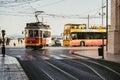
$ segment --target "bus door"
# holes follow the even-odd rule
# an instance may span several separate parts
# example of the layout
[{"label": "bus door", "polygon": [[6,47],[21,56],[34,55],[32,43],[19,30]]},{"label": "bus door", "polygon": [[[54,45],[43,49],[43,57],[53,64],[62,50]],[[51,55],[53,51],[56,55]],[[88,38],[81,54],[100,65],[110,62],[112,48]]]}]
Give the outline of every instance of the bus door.
[{"label": "bus door", "polygon": [[70,36],[68,35],[64,35],[63,38],[63,46],[70,46]]}]

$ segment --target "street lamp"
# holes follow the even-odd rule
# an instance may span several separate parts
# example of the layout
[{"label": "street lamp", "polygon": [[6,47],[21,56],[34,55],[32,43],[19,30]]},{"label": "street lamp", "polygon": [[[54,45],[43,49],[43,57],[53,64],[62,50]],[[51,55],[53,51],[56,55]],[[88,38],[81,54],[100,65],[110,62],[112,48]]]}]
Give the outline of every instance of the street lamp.
[{"label": "street lamp", "polygon": [[5,56],[5,30],[0,31],[2,32],[2,37],[3,41],[2,39],[2,45],[1,50],[2,48],[2,54],[4,58]]}]

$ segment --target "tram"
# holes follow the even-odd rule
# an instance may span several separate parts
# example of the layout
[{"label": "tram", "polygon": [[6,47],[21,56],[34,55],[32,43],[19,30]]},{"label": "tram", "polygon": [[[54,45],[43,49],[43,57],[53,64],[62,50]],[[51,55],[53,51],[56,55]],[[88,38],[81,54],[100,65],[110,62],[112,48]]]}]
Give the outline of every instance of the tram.
[{"label": "tram", "polygon": [[49,25],[43,24],[43,22],[35,22],[31,23],[27,23],[25,29],[25,46],[26,48],[30,47],[31,48],[36,48],[34,49],[38,48],[42,48],[44,46],[48,46],[51,41],[51,29]]}]

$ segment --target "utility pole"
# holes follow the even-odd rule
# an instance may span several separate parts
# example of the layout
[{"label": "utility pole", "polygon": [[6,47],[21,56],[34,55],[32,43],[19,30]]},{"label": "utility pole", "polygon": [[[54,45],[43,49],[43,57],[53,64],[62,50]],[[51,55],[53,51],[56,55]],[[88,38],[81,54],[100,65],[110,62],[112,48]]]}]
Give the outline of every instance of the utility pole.
[{"label": "utility pole", "polygon": [[106,0],[106,51],[108,51],[108,0]]},{"label": "utility pole", "polygon": [[[102,46],[103,52],[102,59],[104,59],[104,33],[102,36]],[[103,23],[104,19],[103,21],[104,15],[103,9],[104,7],[103,0],[102,1],[102,28],[104,25],[103,26],[104,21]]]},{"label": "utility pole", "polygon": [[102,14],[101,12],[102,20],[102,28],[103,26],[103,21],[104,15],[103,12],[104,14],[103,10],[104,6],[103,8],[104,4],[103,6],[103,0],[102,1]]},{"label": "utility pole", "polygon": [[[104,34],[102,34],[102,44],[98,50],[99,50],[100,57],[101,55],[103,60],[104,58]],[[103,5],[103,0],[102,1],[102,13],[100,14],[99,12],[99,15],[103,16],[102,17],[102,28],[104,25],[103,24],[104,20],[103,20],[105,13],[103,12],[103,8],[105,8],[104,3]]]},{"label": "utility pole", "polygon": [[86,28],[89,28],[89,21],[90,17],[88,13],[88,27]]}]

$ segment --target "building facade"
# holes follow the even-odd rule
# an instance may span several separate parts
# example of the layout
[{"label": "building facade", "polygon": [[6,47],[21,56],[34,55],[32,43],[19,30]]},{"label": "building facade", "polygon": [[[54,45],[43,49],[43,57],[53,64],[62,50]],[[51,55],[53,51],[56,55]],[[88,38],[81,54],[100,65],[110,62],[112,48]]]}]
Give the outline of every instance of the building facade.
[{"label": "building facade", "polygon": [[111,0],[111,24],[110,28],[108,32],[108,53],[115,54],[120,54],[120,0]]}]

